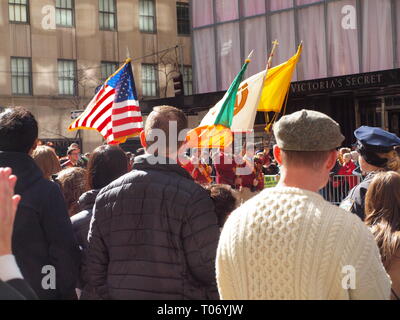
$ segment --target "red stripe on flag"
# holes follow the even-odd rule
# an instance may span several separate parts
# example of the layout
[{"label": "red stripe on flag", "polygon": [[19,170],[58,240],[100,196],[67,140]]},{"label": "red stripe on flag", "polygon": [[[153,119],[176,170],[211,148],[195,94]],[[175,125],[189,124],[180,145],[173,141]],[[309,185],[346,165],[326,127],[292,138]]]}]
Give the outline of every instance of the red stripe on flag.
[{"label": "red stripe on flag", "polygon": [[107,139],[112,133],[112,128],[108,129],[107,133],[104,135],[104,138]]},{"label": "red stripe on flag", "polygon": [[89,127],[94,127],[94,125],[99,118],[112,108],[112,106],[114,102],[110,102],[108,105],[104,106],[100,112],[94,117],[89,125]]},{"label": "red stripe on flag", "polygon": [[115,126],[119,126],[127,124],[132,123],[142,122],[143,120],[141,116],[139,117],[128,117],[121,119],[113,121],[112,122],[113,127]]},{"label": "red stripe on flag", "polygon": [[94,129],[97,129],[100,133],[103,130],[106,125],[110,123],[111,119],[111,115],[105,119],[97,128]]},{"label": "red stripe on flag", "polygon": [[[100,99],[92,109],[90,113],[86,116],[81,126],[85,127],[87,124],[87,122],[92,115],[101,107],[105,100],[109,98],[111,95],[115,94],[115,90],[113,88],[112,90],[108,92],[105,96]],[[96,122],[94,121],[93,121],[88,125],[90,126]],[[98,96],[100,96],[100,92],[99,91]],[[97,117],[96,120],[98,119]]]},{"label": "red stripe on flag", "polygon": [[117,115],[121,114],[125,112],[132,111],[136,112],[140,112],[140,110],[139,106],[127,106],[125,107],[120,108],[116,109],[113,109],[113,115]]}]

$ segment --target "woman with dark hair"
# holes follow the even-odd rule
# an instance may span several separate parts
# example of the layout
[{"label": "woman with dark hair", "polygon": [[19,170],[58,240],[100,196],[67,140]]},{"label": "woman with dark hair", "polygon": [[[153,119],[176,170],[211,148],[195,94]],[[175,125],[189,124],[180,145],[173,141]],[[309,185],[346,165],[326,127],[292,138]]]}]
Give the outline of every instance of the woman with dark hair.
[{"label": "woman with dark hair", "polygon": [[217,216],[218,223],[221,229],[222,229],[226,221],[229,216],[237,207],[239,203],[237,191],[231,188],[231,186],[222,184],[215,184],[211,185],[205,186],[203,187],[210,192],[210,196],[214,203]]},{"label": "woman with dark hair", "polygon": [[80,248],[84,251],[82,258],[80,277],[77,287],[82,290],[86,282],[83,276],[86,274],[85,251],[88,245],[87,238],[96,198],[101,189],[108,185],[110,183],[128,172],[128,159],[124,151],[119,146],[102,145],[94,150],[88,163],[87,172],[87,184],[90,191],[83,194],[79,199],[79,206],[82,211],[72,217],[71,219],[73,230]]},{"label": "woman with dark hair", "polygon": [[379,247],[383,264],[392,281],[392,299],[400,300],[400,175],[396,172],[390,171],[376,174],[370,185],[366,194],[365,202],[366,218],[365,223],[370,227]]},{"label": "woman with dark hair", "polygon": [[94,150],[90,158],[87,169],[87,184],[89,189],[90,190],[80,196],[79,201],[79,206],[82,211],[75,215],[71,219],[73,229],[79,244],[83,250],[87,245],[87,237],[93,208],[95,203],[96,197],[100,190],[116,179],[128,172],[128,160],[126,154],[120,147],[107,145],[102,145]]}]

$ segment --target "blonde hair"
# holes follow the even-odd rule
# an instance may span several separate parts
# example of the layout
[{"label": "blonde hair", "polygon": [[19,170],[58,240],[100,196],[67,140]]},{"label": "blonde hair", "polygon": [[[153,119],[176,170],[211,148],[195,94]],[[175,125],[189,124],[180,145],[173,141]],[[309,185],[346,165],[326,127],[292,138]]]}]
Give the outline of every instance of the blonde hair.
[{"label": "blonde hair", "polygon": [[341,148],[340,150],[339,148],[338,159],[340,164],[343,165],[344,163],[344,157],[343,159],[344,154],[352,152],[351,151],[351,149],[347,148]]},{"label": "blonde hair", "polygon": [[61,171],[61,167],[57,156],[55,152],[51,147],[41,145],[36,147],[32,154],[32,157],[38,166],[42,171],[45,179],[50,180],[51,176]]},{"label": "blonde hair", "polygon": [[351,161],[352,157],[350,153],[346,153],[344,154],[343,155],[343,160],[347,159],[348,157]]},{"label": "blonde hair", "polygon": [[378,153],[377,155],[381,158],[387,159],[388,160],[387,163],[384,168],[385,171],[394,171],[398,173],[400,173],[400,158],[398,154],[395,150],[393,150],[387,153]]},{"label": "blonde hair", "polygon": [[350,154],[353,161],[358,161],[359,155],[360,154],[356,151],[352,151]]}]

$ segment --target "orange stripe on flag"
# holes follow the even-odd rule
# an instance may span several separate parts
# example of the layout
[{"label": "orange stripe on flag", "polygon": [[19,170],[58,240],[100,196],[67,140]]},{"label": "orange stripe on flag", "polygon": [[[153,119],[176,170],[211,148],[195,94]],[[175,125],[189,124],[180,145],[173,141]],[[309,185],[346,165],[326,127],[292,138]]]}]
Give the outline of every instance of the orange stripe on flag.
[{"label": "orange stripe on flag", "polygon": [[222,125],[213,125],[209,126],[199,127],[190,131],[187,135],[186,142],[186,146],[189,148],[224,148],[228,147],[232,144],[233,140],[233,135],[230,129]]}]

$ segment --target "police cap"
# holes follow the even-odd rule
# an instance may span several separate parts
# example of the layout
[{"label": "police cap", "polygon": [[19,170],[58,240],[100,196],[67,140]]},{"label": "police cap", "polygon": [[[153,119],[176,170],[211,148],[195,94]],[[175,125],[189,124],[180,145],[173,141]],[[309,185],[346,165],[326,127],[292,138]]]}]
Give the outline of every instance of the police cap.
[{"label": "police cap", "polygon": [[400,138],[394,134],[377,127],[362,126],[355,131],[354,134],[357,139],[366,149],[370,149],[371,151],[380,152],[388,152],[392,150],[394,146],[400,145]]}]

